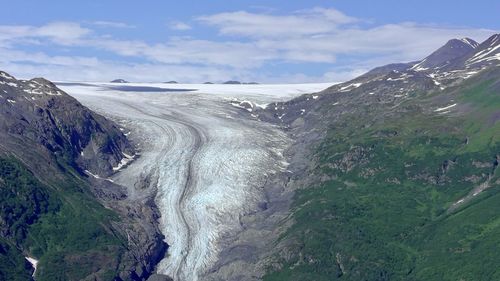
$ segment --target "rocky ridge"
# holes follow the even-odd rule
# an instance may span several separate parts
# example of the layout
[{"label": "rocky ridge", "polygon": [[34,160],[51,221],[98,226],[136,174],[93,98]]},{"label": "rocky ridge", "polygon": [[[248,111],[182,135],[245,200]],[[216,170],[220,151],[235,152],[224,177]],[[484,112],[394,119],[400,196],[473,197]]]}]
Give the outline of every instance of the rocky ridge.
[{"label": "rocky ridge", "polygon": [[[34,176],[43,183],[50,186],[59,186],[62,181],[83,181],[82,186],[87,185],[95,200],[120,215],[120,219],[111,223],[110,233],[124,238],[127,242],[125,253],[116,266],[118,270],[117,278],[124,280],[144,280],[153,273],[156,264],[164,255],[166,248],[162,235],[158,229],[157,222],[159,215],[154,202],[154,179],[143,179],[143,189],[146,194],[140,202],[128,200],[126,189],[107,179],[137,157],[134,146],[130,143],[117,125],[100,115],[93,112],[50,82],[42,78],[27,80],[17,80],[6,72],[0,71],[0,156],[15,159],[25,165]],[[58,189],[55,194],[64,197],[65,191]],[[99,276],[92,274],[93,278],[101,280]]]},{"label": "rocky ridge", "polygon": [[[246,249],[237,248],[241,242],[233,241],[228,251],[212,275],[214,280],[223,276],[229,280],[258,280],[263,272],[270,269],[280,270],[282,265],[273,261],[271,252],[280,252],[280,259],[289,260],[297,253],[290,252],[285,239],[278,248],[269,241],[269,236],[279,237],[287,227],[286,217],[277,206],[287,206],[287,200],[292,200],[289,191],[298,189],[334,179],[335,175],[314,174],[317,167],[314,151],[333,125],[342,128],[352,126],[367,128],[374,124],[383,124],[384,120],[388,120],[416,112],[431,116],[456,116],[468,111],[470,106],[456,101],[457,92],[462,91],[464,82],[476,83],[497,77],[500,60],[500,37],[497,33],[480,44],[468,38],[451,40],[438,50],[422,60],[416,62],[392,64],[376,68],[363,75],[347,82],[335,85],[318,93],[306,94],[286,102],[277,102],[263,106],[247,101],[229,101],[233,106],[241,108],[242,114],[254,119],[273,123],[285,130],[294,141],[286,154],[290,164],[286,172],[276,177],[276,181],[264,187],[270,194],[267,210],[258,215],[241,218],[242,223],[250,230],[243,232],[241,240],[256,239],[256,248]],[[350,147],[339,160],[331,164],[330,168],[345,173],[370,162],[369,156],[374,153],[370,147]],[[272,221],[273,216],[284,218],[279,227],[272,228],[266,222]],[[445,175],[434,177],[427,175],[432,184],[442,184]],[[398,131],[380,131],[380,137],[397,137]],[[267,237],[255,238],[256,229],[266,229]],[[367,177],[373,176],[377,171],[368,169],[361,173]],[[341,256],[337,253],[336,257],[339,269],[344,267]],[[390,184],[398,184],[399,179],[387,179]],[[346,186],[355,187],[354,183],[345,182]],[[277,191],[275,185],[287,187]],[[362,124],[355,123],[357,119],[363,120]],[[266,252],[265,248],[276,247]],[[496,83],[492,88],[500,89]],[[490,117],[498,119],[498,115]],[[452,159],[445,163],[453,163]],[[343,269],[340,274],[345,274]]]}]

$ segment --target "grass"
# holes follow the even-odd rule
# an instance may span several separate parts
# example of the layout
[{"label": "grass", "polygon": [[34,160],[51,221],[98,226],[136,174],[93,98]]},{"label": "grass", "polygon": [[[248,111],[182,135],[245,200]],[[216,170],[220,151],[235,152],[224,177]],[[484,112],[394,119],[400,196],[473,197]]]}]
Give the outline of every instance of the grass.
[{"label": "grass", "polygon": [[[0,274],[7,276],[26,276],[29,268],[25,264],[24,256],[29,254],[40,260],[36,277],[37,281],[51,280],[80,280],[92,273],[97,272],[96,276],[114,276],[117,265],[124,251],[123,240],[110,230],[110,222],[118,220],[116,215],[99,204],[86,193],[82,182],[67,174],[65,181],[54,187],[49,187],[39,182],[29,170],[19,162],[14,159],[0,159],[0,196],[2,203],[0,210],[1,219],[6,222],[6,228],[1,230],[6,233],[1,245],[4,250],[0,252],[0,259],[9,260],[11,265],[4,267],[0,267]],[[16,280],[10,278],[1,280]]]},{"label": "grass", "polygon": [[[295,280],[500,280],[498,261],[500,257],[500,188],[498,181],[500,171],[493,174],[490,183],[491,187],[452,213],[447,210],[452,204],[468,194],[474,187],[486,180],[492,171],[495,155],[500,155],[500,122],[491,122],[491,116],[500,109],[500,96],[489,88],[494,84],[490,80],[469,85],[455,97],[459,102],[469,104],[470,110],[463,118],[451,118],[426,114],[417,111],[382,122],[370,124],[370,116],[361,117],[349,116],[345,120],[353,120],[350,124],[339,122],[331,124],[329,134],[315,149],[316,166],[310,173],[314,178],[328,175],[334,179],[311,186],[305,186],[296,193],[292,211],[293,224],[278,241],[282,251],[276,255],[276,262],[264,277],[265,281]],[[473,164],[478,162],[492,164],[488,166]]]}]

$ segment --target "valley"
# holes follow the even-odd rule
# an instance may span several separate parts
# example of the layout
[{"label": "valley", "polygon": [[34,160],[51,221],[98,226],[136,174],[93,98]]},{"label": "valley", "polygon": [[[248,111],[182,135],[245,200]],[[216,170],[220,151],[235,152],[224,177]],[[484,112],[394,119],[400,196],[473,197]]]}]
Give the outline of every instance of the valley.
[{"label": "valley", "polygon": [[0,72],[0,183],[2,199],[1,275],[40,280],[243,280],[247,281],[332,280],[496,280],[500,278],[495,262],[500,256],[495,249],[500,241],[499,205],[500,115],[499,33],[480,43],[468,38],[453,39],[420,61],[380,66],[344,83],[264,85],[256,84],[197,84],[105,82],[51,82],[42,78],[18,80],[6,72]]},{"label": "valley", "polygon": [[241,115],[241,109],[231,98],[236,97],[241,100],[250,99],[262,104],[283,100],[304,91],[319,90],[324,85],[288,85],[282,89],[263,91],[261,85],[254,89],[243,89],[243,93],[235,93],[229,85],[220,90],[208,89],[212,93],[184,92],[146,92],[134,91],[134,85],[128,87],[127,91],[114,90],[110,84],[67,85],[61,84],[61,88],[90,108],[117,122],[128,137],[137,145],[140,156],[108,180],[127,187],[130,201],[149,193],[139,188],[142,179],[149,177],[157,193],[155,201],[161,213],[160,227],[169,246],[168,254],[158,266],[158,273],[167,274],[177,280],[198,280],[219,258],[224,237],[231,237],[241,231],[240,217],[246,214],[257,212],[266,205],[266,198],[262,188],[269,177],[286,169],[287,164],[282,154],[290,142],[289,137],[275,126]]}]

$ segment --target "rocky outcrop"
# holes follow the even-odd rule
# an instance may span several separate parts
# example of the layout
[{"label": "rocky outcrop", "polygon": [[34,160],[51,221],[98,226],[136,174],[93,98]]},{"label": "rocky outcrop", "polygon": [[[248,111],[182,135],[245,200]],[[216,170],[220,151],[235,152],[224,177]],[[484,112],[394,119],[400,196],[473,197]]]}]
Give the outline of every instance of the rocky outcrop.
[{"label": "rocky outcrop", "polygon": [[[49,81],[42,78],[37,78],[27,81],[17,80],[5,72],[0,72],[0,133],[4,139],[13,138],[26,143],[27,146],[34,145],[39,145],[55,155],[62,161],[81,171],[89,171],[93,174],[108,176],[134,154],[133,148],[116,125],[83,106],[75,99],[62,91]],[[16,148],[6,147],[6,149],[15,150]],[[9,145],[8,140],[4,145]]]},{"label": "rocky outcrop", "polygon": [[243,84],[239,81],[229,80],[231,81],[227,81],[222,84],[236,85]]},{"label": "rocky outcrop", "polygon": [[123,79],[116,79],[109,82],[113,83],[129,83],[129,82]]},{"label": "rocky outcrop", "polygon": [[[107,208],[112,210],[120,216],[109,226],[105,226],[106,230],[127,241],[123,255],[103,261],[102,268],[96,268],[96,272],[87,277],[99,280],[99,273],[108,266],[114,267],[106,269],[118,272],[117,280],[146,280],[152,273],[157,263],[164,257],[167,247],[157,226],[159,214],[153,199],[155,190],[149,188],[142,200],[129,200],[126,189],[107,179],[135,158],[134,148],[116,124],[87,108],[49,81],[42,78],[27,80],[18,80],[7,73],[0,71],[0,156],[15,159],[21,163],[42,183],[48,186],[58,186],[61,182],[70,178],[76,181],[84,181],[82,188],[88,186],[95,200]],[[62,199],[65,195],[63,189],[52,190]],[[145,181],[144,186],[151,182]],[[98,257],[106,260],[105,256]],[[88,192],[82,189],[82,193]]]},{"label": "rocky outcrop", "polygon": [[[470,85],[478,81],[490,81],[489,90],[493,93],[498,92],[498,71],[500,35],[494,35],[480,45],[470,39],[452,40],[424,60],[408,63],[392,64],[380,67],[350,81],[336,85],[317,93],[303,95],[289,101],[272,103],[263,109],[254,107],[248,102],[242,103],[231,101],[232,105],[241,108],[241,114],[245,114],[252,118],[273,123],[281,127],[295,141],[285,154],[290,164],[287,168],[289,176],[283,189],[294,190],[317,185],[337,177],[336,173],[341,174],[359,171],[360,178],[367,179],[384,172],[385,167],[370,166],[374,152],[374,143],[361,139],[365,145],[352,145],[348,138],[360,131],[370,131],[378,139],[395,138],[399,137],[398,131],[387,125],[390,130],[379,131],[375,125],[390,122],[406,116],[458,116],[473,106],[457,103],[457,95],[464,89],[467,81]],[[301,251],[286,244],[294,242],[285,240],[279,227],[276,226],[269,231],[268,236],[257,243],[250,244],[259,246],[262,241],[275,239],[280,242],[264,251],[256,250],[250,246],[246,248],[231,247],[232,252],[225,253],[213,275],[225,273],[234,280],[258,280],[263,269],[256,265],[263,261],[272,271],[281,269],[282,264],[274,265],[272,259],[267,259],[270,252],[276,252],[279,260],[289,261],[287,250]],[[454,168],[462,164],[457,158],[450,158],[428,171],[424,169],[415,175],[406,175],[406,179],[426,182],[436,186],[442,186],[449,181]],[[329,160],[318,159],[317,155],[323,141],[328,138],[339,142],[324,148],[323,155],[329,155]],[[343,254],[337,252],[335,258],[340,275],[348,273]],[[482,184],[468,195],[472,198],[489,185],[482,183],[482,177],[476,175],[468,179]],[[402,179],[391,175],[384,179],[384,183],[395,186],[402,185]],[[350,188],[356,187],[356,182],[344,181],[340,185]],[[499,114],[492,112],[490,119],[492,123],[497,122]],[[242,223],[252,220],[252,216],[241,218]],[[278,195],[286,202],[286,191]],[[485,165],[490,168],[490,164],[475,163],[476,166]],[[325,150],[333,146],[336,150]],[[493,166],[498,165],[498,157]],[[323,168],[329,172],[320,172]],[[244,225],[249,230],[252,226]],[[461,199],[460,204],[467,200]],[[261,222],[267,220],[259,218]],[[250,273],[245,275],[241,271]],[[286,229],[285,224],[281,230]]]}]

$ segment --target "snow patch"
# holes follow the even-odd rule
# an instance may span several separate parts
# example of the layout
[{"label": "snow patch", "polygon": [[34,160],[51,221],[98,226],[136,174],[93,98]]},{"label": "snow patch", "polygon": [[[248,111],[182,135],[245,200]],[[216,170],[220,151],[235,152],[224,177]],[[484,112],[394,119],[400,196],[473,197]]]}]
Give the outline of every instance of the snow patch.
[{"label": "snow patch", "polygon": [[255,103],[254,101],[254,105],[257,107],[258,107],[262,109],[266,109],[269,104],[263,104]]},{"label": "snow patch", "polygon": [[348,91],[352,89],[357,88],[363,84],[361,83],[352,83],[354,84],[350,84],[346,86],[340,88],[340,91]]},{"label": "snow patch", "polygon": [[465,43],[475,49],[479,44],[477,42],[473,42],[471,41],[467,38],[463,38],[459,40]]},{"label": "snow patch", "polygon": [[15,79],[11,76],[6,74],[7,73],[1,72],[0,73],[0,77],[10,80],[14,80]]},{"label": "snow patch", "polygon": [[134,159],[135,155],[134,156],[126,154],[127,153],[122,152],[124,158],[122,158],[119,164],[115,167],[113,167],[113,171],[118,171],[129,163]]},{"label": "snow patch", "polygon": [[26,260],[31,263],[32,267],[33,267],[34,271],[32,275],[32,277],[34,277],[36,272],[38,263],[39,261],[34,258],[28,256],[24,258],[26,259]]},{"label": "snow patch", "polygon": [[98,179],[102,178],[98,175],[96,174],[94,174],[88,170],[85,170],[84,172],[89,175],[97,179]]},{"label": "snow patch", "polygon": [[463,77],[465,79],[467,79],[471,77],[480,71],[469,71],[471,72],[466,72]]},{"label": "snow patch", "polygon": [[421,62],[414,65],[411,69],[411,70],[418,71],[424,71],[430,69],[428,68],[422,67],[422,65],[426,62],[427,58],[421,61]]},{"label": "snow patch", "polygon": [[490,47],[476,54],[470,59],[467,61],[470,63],[475,63],[486,60],[500,59],[500,56],[497,56],[500,54],[495,54],[497,55],[490,57],[486,57],[490,54],[494,52],[498,49],[500,48],[500,44],[492,47]]},{"label": "snow patch", "polygon": [[433,111],[438,112],[444,111],[451,108],[455,107],[457,104],[455,104],[457,103],[453,104],[440,108],[437,108],[437,109]]},{"label": "snow patch", "polygon": [[0,81],[0,84],[5,85],[7,85],[13,87],[18,87],[18,84],[13,82],[10,82]]},{"label": "snow patch", "polygon": [[397,78],[392,78],[390,77],[385,80],[390,81],[397,81],[404,80],[407,78],[401,78],[403,77]]}]

